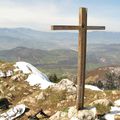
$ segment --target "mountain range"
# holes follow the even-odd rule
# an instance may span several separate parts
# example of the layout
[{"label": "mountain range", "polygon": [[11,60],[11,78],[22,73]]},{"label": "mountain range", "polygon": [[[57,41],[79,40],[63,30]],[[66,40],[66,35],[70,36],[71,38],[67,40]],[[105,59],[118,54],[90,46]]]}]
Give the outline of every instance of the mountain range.
[{"label": "mountain range", "polygon": [[[18,47],[8,50],[1,50],[0,53],[0,59],[3,60],[15,62],[18,61],[25,61],[31,63],[37,67],[43,70],[48,71],[55,73],[60,73],[60,72],[64,73],[69,72],[75,72],[77,67],[77,51],[76,51],[69,49],[63,49],[47,50],[43,50],[30,48],[22,47]],[[104,45],[98,44],[100,45],[92,46],[91,46],[87,52],[87,70],[92,70],[98,67],[112,65],[119,65],[120,63],[120,58],[119,54],[120,48],[120,44],[116,44]]]},{"label": "mountain range", "polygon": [[[10,49],[21,46],[30,48],[46,50],[57,49],[76,49],[78,41],[77,42],[78,37],[78,33],[76,32],[43,32],[27,28],[0,28],[0,50]],[[120,33],[118,32],[106,32],[101,31],[97,32],[96,31],[94,32],[88,32],[88,44],[116,44],[120,43]]]},{"label": "mountain range", "polygon": [[[77,67],[77,53],[78,33],[76,32],[43,32],[27,28],[0,28],[0,58],[1,60],[12,61],[16,62],[17,61],[25,61],[31,63],[42,70],[48,71],[49,72],[58,73],[75,72],[75,71]],[[88,36],[87,57],[87,70],[91,70],[98,67],[110,65],[119,65],[120,63],[119,59],[120,59],[119,53],[120,51],[120,33],[118,32],[106,32],[100,31],[102,32],[88,32]]]}]

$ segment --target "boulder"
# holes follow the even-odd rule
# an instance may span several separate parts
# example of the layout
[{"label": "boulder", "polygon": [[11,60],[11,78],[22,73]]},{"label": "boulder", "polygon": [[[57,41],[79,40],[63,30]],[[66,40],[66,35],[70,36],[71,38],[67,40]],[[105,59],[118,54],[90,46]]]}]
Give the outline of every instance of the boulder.
[{"label": "boulder", "polygon": [[120,99],[119,99],[115,101],[114,102],[114,106],[120,107]]},{"label": "boulder", "polygon": [[97,120],[96,117],[96,108],[91,108],[83,110],[77,111],[76,107],[70,107],[67,114],[67,112],[65,112],[59,111],[51,117],[50,116],[50,120]]},{"label": "boulder", "polygon": [[[79,120],[95,120],[96,118],[96,108],[93,108],[89,110],[83,110],[79,111],[77,116]],[[92,109],[93,109],[93,110],[92,111]]]},{"label": "boulder", "polygon": [[76,107],[70,107],[68,111],[68,117],[69,119],[76,115],[77,114],[77,110]]},{"label": "boulder", "polygon": [[93,101],[90,105],[96,107],[97,111],[98,116],[99,115],[102,115],[107,113],[110,112],[110,109],[113,104],[110,100],[104,99],[101,99]]},{"label": "boulder", "polygon": [[96,118],[96,108],[90,108],[83,110],[77,111],[76,107],[71,107],[68,111],[68,118],[71,120],[95,120]]},{"label": "boulder", "polygon": [[104,106],[112,106],[113,105],[112,101],[105,99],[100,99],[96,100],[89,104],[92,106],[99,104],[103,105]]},{"label": "boulder", "polygon": [[76,85],[71,81],[67,79],[65,79],[61,80],[59,83],[52,85],[54,86],[50,86],[50,88],[52,88],[56,90],[66,90],[68,92],[72,93],[76,93]]},{"label": "boulder", "polygon": [[67,118],[67,113],[65,112],[59,111],[57,112],[52,116],[48,119],[53,120],[64,120],[62,119],[66,120],[70,120]]}]

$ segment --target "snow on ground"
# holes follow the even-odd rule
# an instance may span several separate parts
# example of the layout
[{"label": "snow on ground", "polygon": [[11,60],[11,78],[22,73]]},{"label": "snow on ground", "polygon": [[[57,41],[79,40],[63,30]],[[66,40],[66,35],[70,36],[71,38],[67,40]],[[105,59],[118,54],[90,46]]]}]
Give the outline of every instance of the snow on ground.
[{"label": "snow on ground", "polygon": [[[51,82],[50,82],[47,76],[41,72],[36,68],[32,65],[26,62],[16,62],[16,64],[14,66],[16,67],[15,71],[21,70],[22,71],[24,72],[22,73],[29,74],[30,74],[27,79],[26,81],[29,82],[29,83],[31,86],[36,85],[41,85],[39,86],[43,89],[46,89],[48,86],[53,85],[55,84]],[[85,88],[98,91],[102,91],[102,90],[95,86],[91,85],[85,85]]]},{"label": "snow on ground", "polygon": [[95,86],[91,85],[85,85],[85,88],[88,89],[94,90],[97,91],[104,91]]},{"label": "snow on ground", "polygon": [[114,119],[115,115],[120,115],[120,107],[111,107],[110,113],[106,114],[105,117],[106,120],[115,120],[115,117]]},{"label": "snow on ground", "polygon": [[26,62],[16,62],[16,64],[14,65],[16,69],[14,70],[16,71],[20,70],[24,72],[22,73],[29,74],[30,74],[27,79],[26,81],[29,82],[29,83],[31,86],[36,85],[40,85],[41,89],[45,89],[49,87],[49,86],[55,84],[51,82],[50,82],[47,76],[41,72],[36,68],[32,65]]}]

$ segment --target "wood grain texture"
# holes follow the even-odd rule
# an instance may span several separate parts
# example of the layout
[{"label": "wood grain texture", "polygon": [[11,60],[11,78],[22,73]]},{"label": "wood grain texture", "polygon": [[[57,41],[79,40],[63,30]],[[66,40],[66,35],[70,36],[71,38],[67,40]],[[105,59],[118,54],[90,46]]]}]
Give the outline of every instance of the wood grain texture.
[{"label": "wood grain texture", "polygon": [[86,69],[85,71],[86,65],[86,44],[87,28],[87,9],[85,8],[81,8],[80,10],[79,21],[79,25],[80,23],[82,27],[80,31],[79,29],[79,33],[78,46],[78,65],[77,80],[77,98],[76,105],[78,110],[82,110],[84,107],[84,95],[85,79],[85,73]]},{"label": "wood grain texture", "polygon": [[[77,26],[65,25],[53,25],[52,27],[51,25],[51,30],[81,30],[82,27],[81,26]],[[105,26],[87,26],[87,30],[105,30]]]},{"label": "wood grain texture", "polygon": [[86,66],[86,50],[87,46],[86,48],[87,42],[87,30],[105,30],[105,26],[87,26],[87,9],[85,8],[81,8],[79,12],[79,24],[78,26],[74,25],[76,26],[68,25],[55,25],[51,26],[51,29],[54,30],[77,30],[79,31],[78,46],[78,63],[77,78],[77,95],[76,106],[77,110],[81,110],[84,109],[84,98],[85,82]]}]

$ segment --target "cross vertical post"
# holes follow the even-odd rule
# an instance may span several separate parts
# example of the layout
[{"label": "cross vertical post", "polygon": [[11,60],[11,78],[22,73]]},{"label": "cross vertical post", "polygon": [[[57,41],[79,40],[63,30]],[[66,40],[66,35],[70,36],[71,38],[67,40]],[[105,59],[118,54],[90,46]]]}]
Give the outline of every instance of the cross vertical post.
[{"label": "cross vertical post", "polygon": [[76,103],[77,109],[83,109],[84,105],[84,92],[85,84],[86,64],[86,44],[87,28],[87,10],[86,8],[82,8],[81,10],[80,8],[79,19],[79,23],[81,27],[81,29],[79,29],[78,45],[78,66],[77,70],[78,68],[77,77],[77,99]]},{"label": "cross vertical post", "polygon": [[77,95],[76,106],[77,110],[81,110],[84,109],[84,99],[85,85],[86,63],[86,54],[87,38],[87,30],[105,30],[105,26],[87,26],[87,9],[85,8],[81,8],[79,12],[79,24],[78,26],[64,25],[55,25],[50,28],[53,30],[77,30],[79,31],[78,46],[78,63],[77,78]]}]

